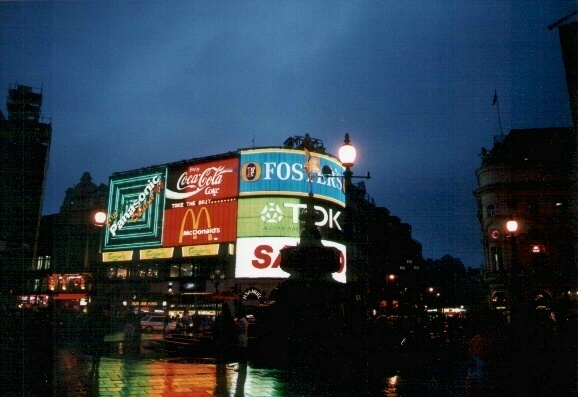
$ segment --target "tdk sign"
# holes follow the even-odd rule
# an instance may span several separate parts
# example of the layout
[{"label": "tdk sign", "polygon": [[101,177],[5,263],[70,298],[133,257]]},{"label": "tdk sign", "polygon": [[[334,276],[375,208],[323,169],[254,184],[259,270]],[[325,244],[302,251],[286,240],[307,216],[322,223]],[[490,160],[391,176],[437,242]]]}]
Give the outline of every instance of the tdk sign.
[{"label": "tdk sign", "polygon": [[[307,207],[303,199],[296,197],[252,197],[239,200],[238,204],[237,237],[299,237],[301,233],[301,222],[299,218],[301,214]],[[329,232],[336,233],[342,232],[343,225],[342,210],[339,206],[319,202],[314,207],[320,216],[315,225]]]},{"label": "tdk sign", "polygon": [[[306,160],[304,151],[281,149],[255,149],[241,151],[241,174],[239,190],[239,196],[273,195],[282,195],[306,197],[309,193],[311,187],[316,198],[323,199],[345,206],[345,197],[343,189],[343,181],[341,177],[333,178],[325,178],[321,176],[314,176],[310,186],[308,175],[304,167]],[[315,153],[315,157],[319,157],[320,167],[328,166],[332,171],[333,175],[339,176],[343,175],[343,168],[339,161],[329,156]]]}]

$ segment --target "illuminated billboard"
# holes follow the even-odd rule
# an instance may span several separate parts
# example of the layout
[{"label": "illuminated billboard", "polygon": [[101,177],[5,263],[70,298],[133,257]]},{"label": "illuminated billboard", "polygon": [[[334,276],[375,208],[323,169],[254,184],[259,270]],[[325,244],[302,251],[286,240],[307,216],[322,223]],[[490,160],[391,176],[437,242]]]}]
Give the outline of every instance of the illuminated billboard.
[{"label": "illuminated billboard", "polygon": [[210,244],[222,242],[234,242],[236,238],[236,228],[237,202],[235,198],[230,199],[212,200],[207,204],[201,205],[188,206],[169,209],[165,211],[164,220],[163,246],[167,247],[174,246],[186,246]]},{"label": "illuminated billboard", "polygon": [[116,250],[125,248],[144,247],[154,247],[161,246],[162,240],[162,222],[165,203],[165,197],[166,167],[159,167],[155,169],[149,169],[145,172],[128,173],[111,177],[109,185],[109,197],[107,213],[109,214],[106,225],[103,247],[106,250]]},{"label": "illuminated billboard", "polygon": [[[304,151],[284,149],[255,149],[241,151],[241,163],[239,189],[239,196],[272,195],[283,195],[307,197],[310,190],[310,186],[307,173],[304,168],[306,157]],[[331,201],[345,207],[345,195],[343,189],[343,181],[341,177],[328,178],[314,177],[311,186],[316,199],[318,198]],[[344,169],[338,160],[326,155],[311,153],[318,158],[320,167],[328,166],[331,170],[333,175],[342,175]]]},{"label": "illuminated billboard", "polygon": [[[299,237],[301,232],[299,216],[303,210],[307,207],[306,200],[292,197],[261,197],[257,198],[243,198],[239,200],[238,210],[237,237],[263,237],[267,236],[278,237]],[[342,208],[322,201],[317,201],[314,207],[320,213],[321,218],[316,224],[320,229],[323,236],[329,232],[338,233],[342,231],[344,219]]]},{"label": "illuminated billboard", "polygon": [[[289,274],[281,269],[280,264],[281,259],[280,250],[287,246],[296,246],[299,242],[299,238],[273,237],[266,238],[241,238],[237,239],[237,250],[235,272],[236,278],[288,278]],[[340,259],[342,267],[338,272],[332,273],[333,279],[342,283],[346,283],[346,250],[345,245],[329,241],[322,240],[322,245],[337,248],[341,253]]]},{"label": "illuminated billboard", "polygon": [[169,166],[168,173],[168,178],[165,189],[166,205],[166,209],[180,208],[206,204],[212,200],[227,198],[236,197],[238,193],[238,169],[239,167],[238,158],[223,160],[197,164],[177,164]]}]

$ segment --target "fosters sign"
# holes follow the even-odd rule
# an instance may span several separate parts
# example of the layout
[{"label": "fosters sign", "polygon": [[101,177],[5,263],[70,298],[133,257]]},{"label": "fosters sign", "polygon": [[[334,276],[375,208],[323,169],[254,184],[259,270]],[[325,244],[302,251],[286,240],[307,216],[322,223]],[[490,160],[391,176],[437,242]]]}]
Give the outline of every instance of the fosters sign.
[{"label": "fosters sign", "polygon": [[[239,192],[239,196],[264,195],[290,195],[307,197],[310,189],[307,172],[304,168],[306,159],[304,151],[280,149],[255,149],[241,151],[241,162]],[[345,206],[345,197],[341,178],[331,178],[313,177],[312,187],[315,197],[331,201],[340,205]],[[339,161],[326,155],[314,154],[314,156],[319,158],[320,167],[329,166],[333,175],[342,175],[343,168]]]},{"label": "fosters sign", "polygon": [[166,169],[162,167],[145,173],[135,173],[131,175],[114,176],[110,179],[108,212],[109,216],[106,225],[106,232],[104,242],[104,249],[114,249],[144,246],[154,247],[161,245],[162,230],[161,229],[165,196]]}]

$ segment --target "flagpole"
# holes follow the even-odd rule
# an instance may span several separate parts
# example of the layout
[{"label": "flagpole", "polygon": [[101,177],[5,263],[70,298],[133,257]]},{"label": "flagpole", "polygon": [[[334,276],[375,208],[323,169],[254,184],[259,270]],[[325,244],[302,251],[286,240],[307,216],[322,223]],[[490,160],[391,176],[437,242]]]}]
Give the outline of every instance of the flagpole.
[{"label": "flagpole", "polygon": [[494,98],[493,101],[493,105],[496,105],[497,107],[498,118],[499,122],[499,125],[502,141],[504,137],[502,126],[500,111],[499,106],[499,100],[497,95],[497,91],[495,90]]}]

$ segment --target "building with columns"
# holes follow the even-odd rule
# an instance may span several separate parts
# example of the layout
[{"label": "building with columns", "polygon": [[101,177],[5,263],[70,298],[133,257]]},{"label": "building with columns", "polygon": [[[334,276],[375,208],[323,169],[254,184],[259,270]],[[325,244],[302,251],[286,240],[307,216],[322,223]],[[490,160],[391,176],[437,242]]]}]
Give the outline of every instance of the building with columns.
[{"label": "building with columns", "polygon": [[[577,292],[573,245],[572,214],[570,210],[573,128],[544,128],[511,130],[503,139],[497,137],[491,150],[482,149],[482,165],[477,171],[478,187],[474,194],[478,204],[478,216],[483,236],[482,240],[485,257],[484,276],[489,286],[488,303],[493,307],[510,308],[517,292],[524,302],[550,307],[557,300],[569,294],[575,298]],[[516,220],[518,227],[516,231],[509,231],[506,223],[511,220]]]}]

